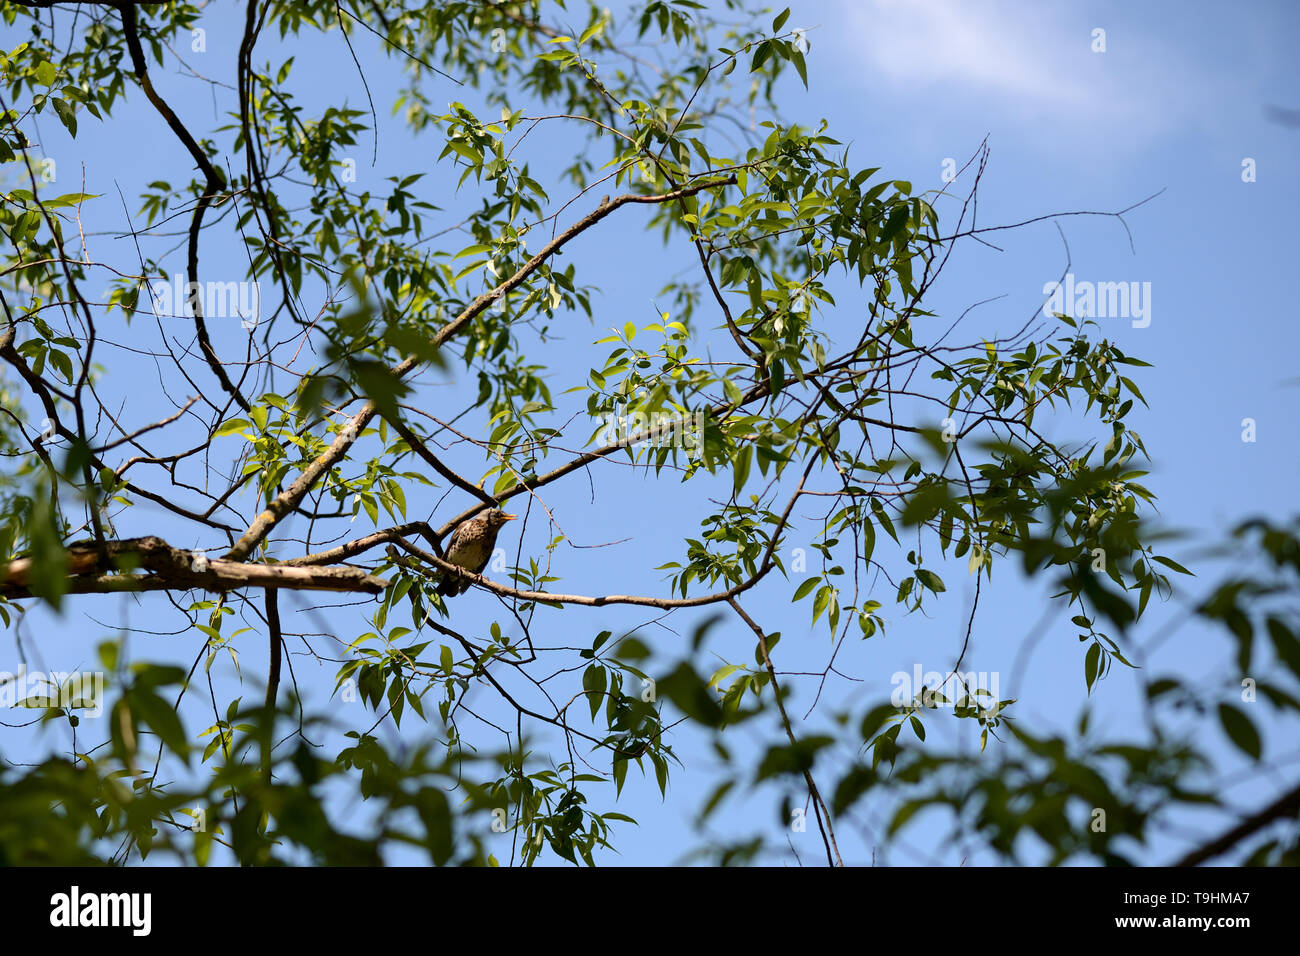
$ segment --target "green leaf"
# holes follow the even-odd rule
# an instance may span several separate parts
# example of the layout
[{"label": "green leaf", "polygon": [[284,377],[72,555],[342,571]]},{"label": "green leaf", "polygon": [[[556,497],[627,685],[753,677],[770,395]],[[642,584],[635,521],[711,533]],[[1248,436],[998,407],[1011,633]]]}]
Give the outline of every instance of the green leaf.
[{"label": "green leaf", "polygon": [[791,56],[791,60],[805,88],[808,89],[808,84],[806,63],[804,55],[799,50],[794,50]]},{"label": "green leaf", "polygon": [[717,786],[701,811],[699,819],[702,821],[707,819],[738,782],[734,779],[727,779]]},{"label": "green leaf", "polygon": [[910,576],[903,579],[900,583],[896,598],[896,601],[900,603],[904,601],[911,592],[915,581],[914,577]]},{"label": "green leaf", "polygon": [[940,535],[941,553],[945,553],[952,540],[954,521],[953,513],[949,510],[945,510],[940,521]]},{"label": "green leaf", "polygon": [[753,446],[747,444],[738,449],[734,462],[734,492],[739,493],[748,478],[752,462],[753,452]]},{"label": "green leaf", "polygon": [[888,834],[891,836],[898,832],[916,813],[925,808],[926,802],[919,800],[910,800],[902,805],[895,814],[888,828]]},{"label": "green leaf", "polygon": [[826,609],[833,594],[834,590],[832,586],[825,585],[818,590],[814,603],[813,623],[815,624],[821,615]]},{"label": "green leaf", "polygon": [[1277,655],[1295,675],[1300,676],[1300,640],[1276,617],[1270,616],[1267,620],[1267,628],[1275,651]]},{"label": "green leaf", "polygon": [[666,796],[666,788],[668,781],[668,768],[667,761],[659,753],[651,752],[649,756],[655,768],[656,778],[657,783],[661,792],[661,796]]},{"label": "green leaf", "polygon": [[223,423],[214,431],[214,437],[221,437],[237,433],[241,433],[246,430],[252,430],[252,423],[247,420],[240,418],[234,418]]},{"label": "green leaf", "polygon": [[1101,657],[1101,646],[1097,643],[1093,643],[1090,647],[1086,655],[1085,662],[1085,677],[1087,689],[1090,694],[1092,688],[1098,676],[1099,672]]},{"label": "green leaf", "polygon": [[52,100],[55,111],[60,120],[68,130],[71,136],[75,138],[77,131],[77,123],[75,107],[62,99],[57,97]]},{"label": "green leaf", "polygon": [[924,586],[936,593],[944,592],[946,588],[943,582],[937,574],[925,569],[917,569],[916,576]]},{"label": "green leaf", "polygon": [[895,531],[892,520],[885,510],[883,505],[878,498],[870,498],[872,510],[878,521],[896,543],[899,540]]},{"label": "green leaf", "polygon": [[583,685],[584,691],[587,695],[593,721],[599,709],[604,702],[604,694],[607,683],[607,676],[605,668],[601,664],[592,663],[585,671],[583,677]]},{"label": "green leaf", "polygon": [[727,664],[714,673],[707,683],[711,687],[717,687],[719,683],[736,670],[740,669],[740,665],[731,664]]},{"label": "green leaf", "polygon": [[1180,573],[1194,576],[1192,572],[1173,560],[1162,556],[1152,556],[1152,560],[1168,567]]},{"label": "green leaf", "polygon": [[876,542],[876,531],[870,519],[866,517],[863,521],[862,530],[863,530],[862,561],[864,566],[869,566]]},{"label": "green leaf", "polygon": [[792,602],[798,602],[808,595],[821,579],[820,576],[813,576],[802,583],[797,589],[793,597]]},{"label": "green leaf", "polygon": [[179,717],[171,705],[149,689],[137,686],[131,689],[127,695],[128,704],[133,712],[152,730],[157,734],[167,748],[188,762],[189,756],[189,746]]},{"label": "green leaf", "polygon": [[1218,708],[1220,722],[1229,739],[1241,750],[1256,760],[1260,759],[1262,748],[1260,737],[1253,723],[1241,709],[1222,702]]}]

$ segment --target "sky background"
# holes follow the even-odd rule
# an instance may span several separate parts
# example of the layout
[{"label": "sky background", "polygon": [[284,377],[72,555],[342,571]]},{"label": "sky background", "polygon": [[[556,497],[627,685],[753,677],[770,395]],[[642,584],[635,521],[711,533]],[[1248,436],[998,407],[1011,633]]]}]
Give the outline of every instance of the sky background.
[{"label": "sky background", "polygon": [[[1203,547],[1248,515],[1292,515],[1298,472],[1296,397],[1300,381],[1293,293],[1299,130],[1270,119],[1268,108],[1300,109],[1294,52],[1300,8],[1290,3],[1031,3],[849,0],[791,3],[789,26],[808,30],[809,91],[791,73],[777,97],[783,119],[811,126],[825,117],[829,133],[850,148],[850,165],[884,167],[881,175],[938,190],[949,158],[960,168],[986,140],[992,153],[980,191],[979,224],[1009,224],[1067,211],[1115,212],[1160,193],[1124,220],[1090,216],[1059,219],[1076,280],[1151,283],[1151,324],[1102,318],[1103,334],[1154,366],[1135,377],[1150,405],[1129,418],[1154,458],[1146,484],[1157,494],[1161,523],[1189,533],[1163,551],[1199,572],[1181,599],[1151,609],[1132,635],[1138,648],[1216,578],[1214,565],[1198,563]],[[620,544],[558,551],[564,590],[589,594],[627,590],[628,579],[656,586],[652,567],[680,557],[682,536],[697,533],[703,482],[682,486],[612,464],[586,481],[555,485],[544,497],[575,545]],[[995,674],[1026,726],[1068,730],[1087,704],[1081,646],[1063,605],[1050,615],[1043,585],[1021,580],[1008,561],[984,590],[966,668]],[[589,344],[629,320],[648,325],[664,307],[657,296],[667,277],[690,267],[692,250],[664,250],[634,209],[611,219],[569,249],[584,281],[600,285],[593,324],[576,315],[555,346],[540,354],[557,394],[609,349]],[[133,199],[164,167],[177,184],[189,162],[136,90],[107,128],[86,118],[74,143],[50,116],[41,117],[42,149],[59,160],[60,192],[77,191],[84,159],[88,192],[106,196],[87,233],[98,259],[131,259],[117,189]],[[1016,332],[1043,302],[1043,287],[1064,271],[1068,253],[1055,223],[1046,220],[997,235],[997,247],[961,244],[927,304],[946,324],[977,302],[956,335],[964,343]],[[974,587],[962,562],[934,566],[948,583],[947,599],[923,616],[902,617],[886,596],[887,635],[844,647],[836,665],[860,680],[827,682],[823,705],[859,709],[888,695],[893,673],[945,669],[955,657]],[[134,655],[190,663],[201,645],[163,598],[92,597],[59,618],[35,609],[18,632],[29,665],[71,670],[93,664],[93,647],[126,621],[146,631],[131,637]],[[622,827],[604,864],[664,864],[682,860],[699,842],[690,822],[717,779],[706,740],[685,732],[673,742],[689,770],[676,769],[666,800],[633,769],[616,809],[638,819],[640,827]],[[359,186],[381,189],[384,175],[426,170],[429,198],[449,210],[475,197],[446,191],[455,176],[430,137],[412,141],[387,114],[400,71],[360,37],[356,41],[380,115],[379,164],[370,166],[371,141],[357,147]],[[991,862],[952,837],[946,819],[924,816],[888,851],[877,837],[889,807],[860,807],[839,829],[846,862],[906,864]],[[682,613],[662,622],[619,609],[575,609],[537,619],[546,644],[587,646],[598,631],[631,629],[668,659],[684,652],[693,627],[707,615]],[[338,34],[294,46],[293,90],[307,104],[365,106],[365,93]],[[794,579],[748,599],[747,611],[784,638],[777,666],[794,671],[824,668],[831,649],[824,627],[810,629],[808,604],[789,607]],[[1273,727],[1260,715],[1277,772],[1252,773],[1221,740],[1220,790],[1246,809],[1264,806],[1296,780],[1295,727]],[[764,832],[807,862],[820,858],[816,833],[783,833],[771,793],[729,799],[712,821],[711,835]],[[1226,672],[1230,648],[1213,634],[1189,625],[1144,660],[1148,668],[1217,683]],[[209,50],[190,65],[230,83],[242,12],[217,0],[205,15]],[[1096,732],[1123,735],[1139,711],[1135,681],[1118,667],[1093,696]],[[173,69],[154,78],[179,114],[210,128],[221,107],[209,86]],[[360,614],[285,595],[286,631],[365,631]],[[1197,838],[1222,830],[1226,816],[1189,817],[1137,855],[1145,862],[1166,862]],[[297,676],[317,704],[325,705],[335,675],[290,644]],[[750,658],[753,638],[729,617],[707,645],[720,661]],[[457,600],[451,626],[473,630],[503,614],[481,591]],[[244,697],[260,695],[266,639],[252,632],[242,637]],[[0,729],[6,758],[65,743],[58,732]],[[232,242],[205,239],[205,268],[237,278],[243,254]],[[533,144],[537,168],[556,167],[573,155],[562,132],[547,131]],[[428,377],[424,400],[454,404],[474,387],[448,375]],[[159,512],[142,504],[118,522],[122,537],[158,531]],[[153,374],[123,333],[110,372]],[[740,727],[733,737],[740,753],[775,741],[768,723]],[[466,505],[458,494],[412,501],[440,522]],[[927,725],[939,745],[971,746],[971,736],[938,719]],[[138,386],[123,391],[141,421],[161,400]],[[852,331],[862,312],[849,297],[826,322]],[[794,679],[793,714],[803,717],[817,688]],[[11,633],[0,645],[0,670],[16,670],[20,649]],[[431,100],[481,101],[476,90],[430,90]],[[238,324],[214,332],[223,355],[239,346]],[[1075,421],[1038,418],[1051,436],[1066,439]],[[816,525],[805,521],[782,556],[811,541]],[[224,666],[217,687],[239,695],[239,674]],[[270,37],[257,53],[277,64],[284,54]],[[536,521],[524,541],[535,547],[550,537]],[[378,732],[410,742],[422,726]],[[206,726],[202,709],[185,715],[191,731]],[[217,546],[217,541],[168,539],[177,547]],[[335,700],[339,720],[361,724],[359,717]],[[1256,441],[1242,441],[1244,419],[1255,421]],[[1093,52],[1097,29],[1105,30],[1105,52]],[[482,461],[466,453],[459,463],[470,472]],[[509,528],[501,543],[513,550],[519,535]],[[1254,163],[1255,182],[1242,181],[1246,161]],[[941,218],[957,206],[937,200]]]}]

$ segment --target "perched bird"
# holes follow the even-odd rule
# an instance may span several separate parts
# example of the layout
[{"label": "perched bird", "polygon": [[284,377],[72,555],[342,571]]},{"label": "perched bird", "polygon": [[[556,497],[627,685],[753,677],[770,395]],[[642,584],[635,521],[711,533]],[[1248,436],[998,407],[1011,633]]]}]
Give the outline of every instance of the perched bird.
[{"label": "perched bird", "polygon": [[[499,530],[506,522],[516,519],[515,515],[507,514],[498,508],[492,508],[462,522],[450,535],[443,558],[450,563],[476,574],[482,573],[492,555]],[[452,596],[467,590],[471,582],[450,573],[444,573],[437,588],[439,595]]]}]

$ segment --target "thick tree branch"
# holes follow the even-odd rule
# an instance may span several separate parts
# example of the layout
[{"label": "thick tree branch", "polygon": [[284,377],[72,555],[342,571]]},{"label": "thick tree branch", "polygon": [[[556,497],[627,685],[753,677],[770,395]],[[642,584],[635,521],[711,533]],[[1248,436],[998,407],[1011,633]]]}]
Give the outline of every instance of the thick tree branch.
[{"label": "thick tree branch", "polygon": [[[92,544],[75,544],[67,550],[68,591],[72,593],[111,593],[137,591],[202,589],[217,592],[253,588],[381,593],[389,582],[356,567],[299,567],[253,564],[206,558],[199,553],[171,547],[158,537],[151,537],[105,542],[108,555],[119,568],[137,568],[147,573],[140,575],[127,570],[106,575],[98,572],[98,553]],[[0,596],[11,598],[33,597],[31,586],[36,563],[30,558],[20,558],[0,566]]]},{"label": "thick tree branch", "polygon": [[282,632],[278,604],[278,588],[268,587],[265,592],[265,603],[268,626],[269,654],[269,663],[265,704],[268,709],[275,708],[281,670]]}]

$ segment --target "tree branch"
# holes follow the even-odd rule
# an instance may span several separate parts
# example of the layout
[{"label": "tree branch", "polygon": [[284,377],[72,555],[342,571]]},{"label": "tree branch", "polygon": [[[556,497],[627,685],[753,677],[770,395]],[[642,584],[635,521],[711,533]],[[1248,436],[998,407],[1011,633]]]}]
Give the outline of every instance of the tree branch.
[{"label": "tree branch", "polygon": [[[655,195],[626,194],[603,204],[558,235],[518,271],[491,290],[479,296],[434,336],[431,344],[437,349],[497,300],[518,286],[573,238],[590,228],[621,206],[634,203],[651,204],[668,202],[712,188],[736,183],[735,175],[719,179],[706,180],[666,193]],[[368,402],[340,432],[326,451],[316,458],[290,486],[278,495],[254,521],[225,556],[229,561],[245,560],[282,518],[294,510],[310,490],[346,453],[378,411],[374,402]],[[410,355],[390,371],[399,380],[418,366],[421,360]]]},{"label": "tree branch", "polygon": [[1179,867],[1192,867],[1225,853],[1245,838],[1275,821],[1288,817],[1300,816],[1300,786],[1281,797],[1272,804],[1248,818],[1216,839],[1189,853],[1172,865]]},{"label": "tree branch", "polygon": [[[200,553],[171,547],[159,537],[150,537],[104,542],[109,556],[123,572],[98,574],[98,554],[93,544],[75,543],[67,551],[68,592],[75,593],[113,593],[137,591],[202,589],[217,592],[253,588],[358,592],[379,595],[389,583],[357,567],[300,567],[254,564],[207,558]],[[34,596],[31,587],[35,561],[31,558],[19,558],[0,566],[0,597],[17,598]],[[139,568],[148,574],[136,575],[130,569]]]},{"label": "tree branch", "polygon": [[[205,188],[196,205],[190,225],[187,246],[187,276],[192,289],[198,285],[198,243],[204,215],[226,185],[225,178],[213,164],[189,131],[155,89],[147,71],[147,64],[139,37],[136,12],[133,4],[115,4],[122,18],[124,35],[135,75],[147,98],[181,142],[205,176]],[[201,350],[208,364],[224,390],[246,411],[250,409],[248,401],[230,379],[212,345],[204,318],[200,294],[188,295]]]},{"label": "tree branch", "polygon": [[[729,598],[728,603],[757,636],[763,659],[771,681],[775,699],[784,729],[792,746],[797,746],[797,740],[783,702],[775,670],[770,658],[766,636],[761,627],[748,615],[734,598]],[[831,822],[829,810],[825,805],[810,770],[804,769],[803,775],[813,802],[813,807],[825,846],[828,861],[831,866],[843,866]]]}]

